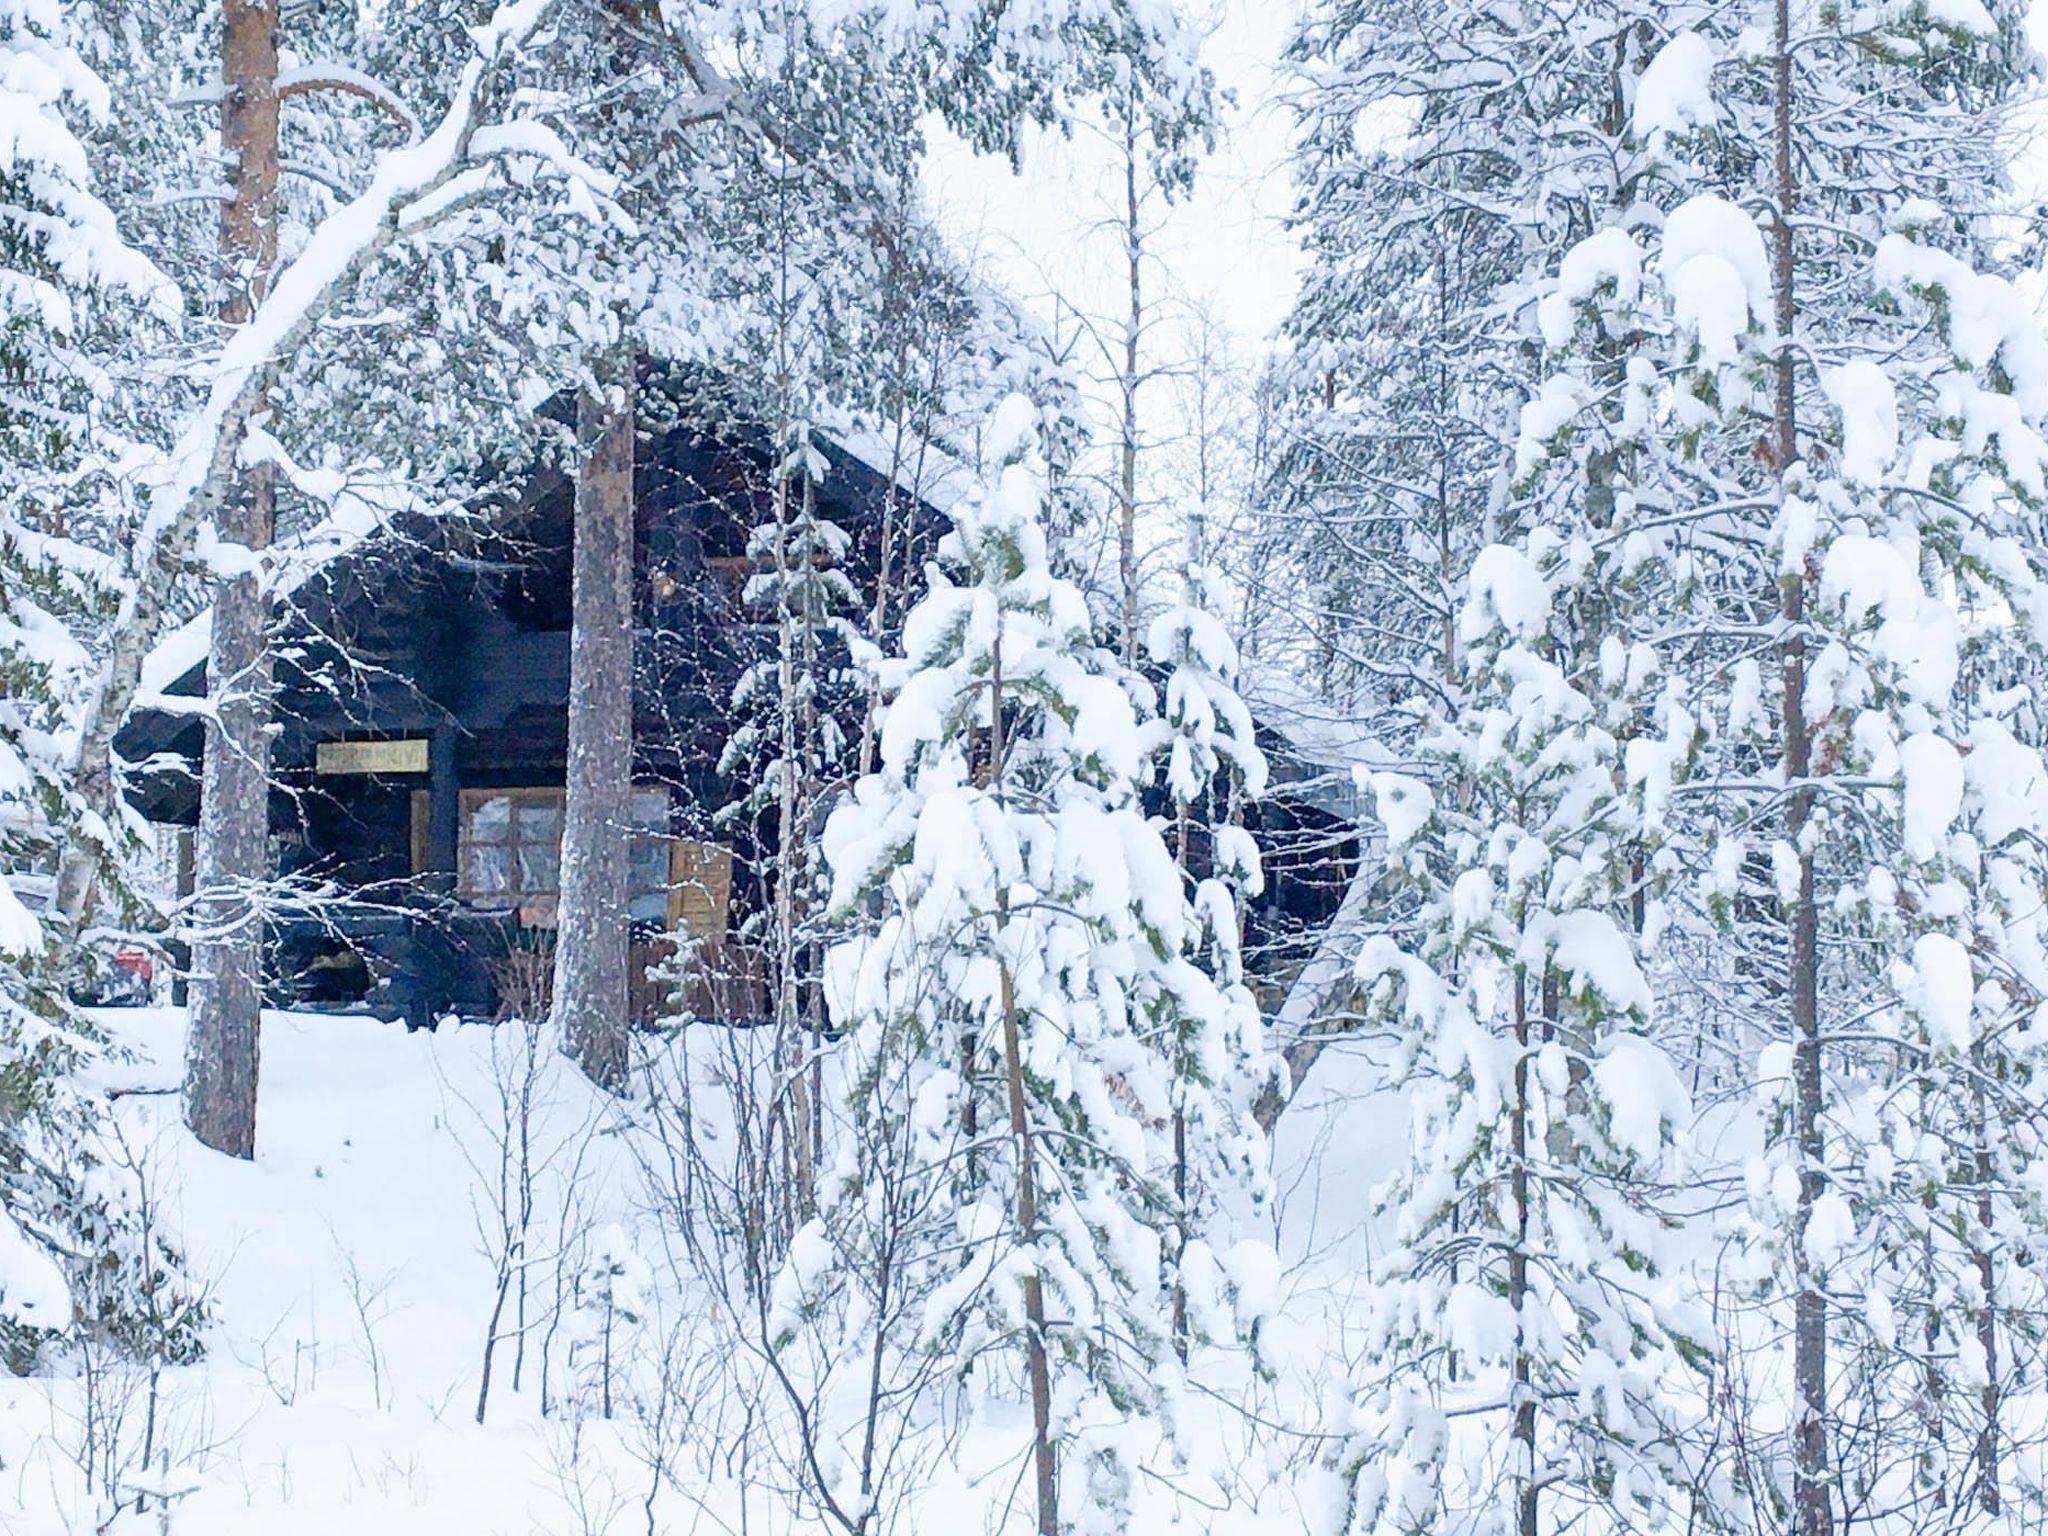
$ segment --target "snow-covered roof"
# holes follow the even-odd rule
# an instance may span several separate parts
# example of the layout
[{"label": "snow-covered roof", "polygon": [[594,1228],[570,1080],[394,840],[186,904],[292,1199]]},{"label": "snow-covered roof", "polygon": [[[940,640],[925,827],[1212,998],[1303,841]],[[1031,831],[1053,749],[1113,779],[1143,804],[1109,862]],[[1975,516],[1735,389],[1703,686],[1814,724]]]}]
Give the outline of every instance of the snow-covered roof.
[{"label": "snow-covered roof", "polygon": [[[287,597],[333,560],[353,550],[374,534],[387,530],[401,507],[343,488],[330,505],[330,515],[311,529],[275,544],[267,554],[274,594]],[[190,710],[193,702],[168,691],[204,663],[210,641],[211,608],[203,609],[158,642],[145,660],[136,708],[175,712]],[[906,447],[907,462],[896,469],[893,480],[901,491],[939,512],[949,510],[972,481],[971,471],[936,445]],[[885,480],[890,478],[896,447],[882,433],[849,427],[820,435],[826,444]]]},{"label": "snow-covered roof", "polygon": [[1303,776],[1288,784],[1288,793],[1339,819],[1356,822],[1367,819],[1362,787],[1371,773],[1398,768],[1398,758],[1356,720],[1303,687],[1289,671],[1279,666],[1250,666],[1240,684],[1240,693],[1260,728],[1276,736]]},{"label": "snow-covered roof", "polygon": [[[391,514],[389,507],[345,492],[331,503],[329,516],[304,532],[279,540],[266,554],[272,593],[288,597],[333,559],[359,546],[365,539],[389,526]],[[136,708],[174,711],[191,708],[191,701],[167,692],[204,662],[210,642],[212,609],[208,606],[157,642],[143,662]]]},{"label": "snow-covered roof", "polygon": [[[938,445],[927,442],[906,442],[900,446],[887,435],[871,429],[848,426],[823,434],[827,443],[887,480],[891,479],[899,490],[941,513],[950,511],[975,480],[972,470]],[[899,451],[908,461],[897,463]]]}]

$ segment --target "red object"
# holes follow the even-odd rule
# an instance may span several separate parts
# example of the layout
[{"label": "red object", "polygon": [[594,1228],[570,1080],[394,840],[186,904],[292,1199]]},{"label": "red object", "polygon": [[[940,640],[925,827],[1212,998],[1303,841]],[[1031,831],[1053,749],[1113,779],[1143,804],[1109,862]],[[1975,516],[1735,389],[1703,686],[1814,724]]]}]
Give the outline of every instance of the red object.
[{"label": "red object", "polygon": [[112,959],[116,968],[130,974],[145,984],[153,982],[154,968],[153,957],[145,951],[130,948],[118,950]]}]

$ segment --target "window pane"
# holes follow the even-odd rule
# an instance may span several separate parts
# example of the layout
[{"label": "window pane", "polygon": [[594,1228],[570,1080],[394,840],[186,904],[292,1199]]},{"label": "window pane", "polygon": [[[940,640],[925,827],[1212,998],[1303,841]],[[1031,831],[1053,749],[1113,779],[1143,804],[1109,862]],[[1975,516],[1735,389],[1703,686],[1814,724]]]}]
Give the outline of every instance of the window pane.
[{"label": "window pane", "polygon": [[521,800],[517,806],[518,824],[518,839],[522,845],[559,843],[560,837],[561,804],[552,798]]},{"label": "window pane", "polygon": [[497,795],[469,802],[465,835],[472,841],[501,843],[506,841],[511,819],[511,802],[508,796]]},{"label": "window pane", "polygon": [[664,890],[636,890],[629,903],[629,915],[632,921],[665,925],[667,913],[667,896]]},{"label": "window pane", "polygon": [[519,853],[521,876],[520,890],[529,893],[553,892],[559,890],[559,852],[552,846],[522,844]]},{"label": "window pane", "polygon": [[668,849],[666,843],[636,838],[631,847],[631,887],[636,893],[666,889],[668,882]]},{"label": "window pane", "polygon": [[631,825],[637,830],[667,833],[670,802],[668,789],[658,788],[637,788],[632,792],[630,814]]},{"label": "window pane", "polygon": [[492,894],[506,893],[512,890],[510,853],[502,847],[471,846],[468,856],[468,871],[469,889],[477,893]]}]

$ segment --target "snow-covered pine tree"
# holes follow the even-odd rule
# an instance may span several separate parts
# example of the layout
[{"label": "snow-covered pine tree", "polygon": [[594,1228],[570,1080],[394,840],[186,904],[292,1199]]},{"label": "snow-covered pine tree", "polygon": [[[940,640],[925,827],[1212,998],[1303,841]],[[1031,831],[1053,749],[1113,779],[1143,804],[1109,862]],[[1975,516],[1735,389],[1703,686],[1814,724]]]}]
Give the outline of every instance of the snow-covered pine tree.
[{"label": "snow-covered pine tree", "polygon": [[1637,570],[1659,580],[1657,660],[1701,726],[1693,785],[1670,802],[1666,855],[1696,873],[1672,950],[1703,963],[1661,966],[1655,983],[1707,1027],[1698,1039],[1755,1059],[1766,1148],[1745,1166],[1744,1268],[1723,1318],[1722,1456],[1759,1517],[1816,1536],[1878,1509],[1907,1524],[1985,1518],[2000,1510],[2014,1358],[2039,1334],[2038,1208],[2026,1176],[2039,1144],[2028,1011],[2034,937],[2010,895],[2028,881],[2028,703],[2005,683],[2039,675],[2042,344],[2035,322],[2003,279],[2006,152],[1998,127],[2028,68],[2017,7],[1829,11],[1808,19],[1780,4],[1761,17],[1718,12],[1659,41],[1630,101],[1631,140],[1651,154],[1655,178],[1629,222],[1578,245],[1561,268],[1553,314],[1589,316],[1634,355],[1608,381],[1560,376],[1532,400],[1524,434],[1532,461],[1567,445],[1576,463],[1619,441]]},{"label": "snow-covered pine tree", "polygon": [[[1151,620],[1146,652],[1165,676],[1159,714],[1161,769],[1172,812],[1168,842],[1189,893],[1188,962],[1202,979],[1188,1007],[1170,986],[1162,995],[1161,1029],[1171,1070],[1171,1182],[1180,1218],[1171,1253],[1172,1328],[1176,1350],[1184,1363],[1191,1343],[1216,1332],[1213,1320],[1189,1314],[1189,1296],[1218,1293],[1214,1279],[1189,1280],[1190,1273],[1212,1276],[1232,1223],[1253,1213],[1222,1208],[1223,1201],[1250,1193],[1259,1204],[1268,1199],[1267,1146],[1253,1109],[1273,1070],[1257,1005],[1246,982],[1241,946],[1244,903],[1264,890],[1258,844],[1244,825],[1244,810],[1265,791],[1268,769],[1248,710],[1236,690],[1239,660],[1236,646],[1215,610],[1217,578],[1205,563],[1204,521],[1199,514],[1190,519],[1180,601]],[[1256,1323],[1256,1307],[1238,1313]]]},{"label": "snow-covered pine tree", "polygon": [[[72,1002],[74,988],[93,985],[111,938],[140,919],[131,879],[132,828],[103,818],[77,794],[68,751],[106,629],[118,609],[118,523],[110,524],[97,494],[99,479],[121,450],[110,416],[109,347],[116,338],[161,338],[178,317],[179,297],[163,275],[127,241],[94,188],[87,137],[109,108],[108,89],[83,58],[92,18],[79,9],[40,0],[10,0],[0,7],[0,284],[0,1100],[0,1353],[11,1371],[30,1370],[41,1347],[81,1325],[160,1361],[186,1359],[197,1343],[183,1324],[151,1338],[142,1323],[175,1293],[176,1254],[137,1230],[117,1179],[105,1177],[99,1099],[74,1079],[104,1042]],[[50,902],[57,858],[72,846],[96,869],[99,901],[76,928]]]},{"label": "snow-covered pine tree", "polygon": [[1527,1536],[1583,1518],[1654,1523],[1686,1509],[1697,1495],[1680,1455],[1671,1408],[1694,1340],[1675,1326],[1656,1200],[1689,1109],[1683,1087],[1649,1032],[1654,1005],[1644,973],[1639,850],[1669,789],[1669,763],[1689,746],[1690,717],[1673,709],[1660,771],[1649,771],[1616,731],[1654,675],[1642,654],[1611,635],[1593,662],[1567,643],[1584,601],[1624,585],[1625,547],[1595,543],[1586,527],[1536,522],[1516,545],[1491,545],[1476,558],[1460,623],[1464,704],[1454,716],[1422,712],[1423,778],[1379,773],[1373,783],[1393,858],[1418,899],[1412,931],[1371,937],[1356,964],[1372,1012],[1398,1024],[1394,1077],[1411,1115],[1410,1157],[1394,1169],[1382,1198],[1396,1248],[1371,1289],[1372,1316],[1337,1471],[1332,1528],[1364,1532],[1513,1529]]},{"label": "snow-covered pine tree", "polygon": [[[1293,172],[1300,189],[1295,221],[1311,260],[1286,328],[1290,347],[1279,371],[1278,429],[1264,505],[1273,553],[1247,580],[1262,608],[1261,652],[1317,680],[1309,713],[1323,712],[1377,761],[1414,756],[1418,695],[1438,711],[1455,712],[1464,677],[1457,618],[1471,561],[1486,544],[1515,536],[1513,443],[1520,411],[1545,378],[1540,336],[1529,309],[1570,247],[1633,204],[1648,159],[1624,142],[1628,98],[1647,55],[1646,7],[1580,0],[1530,11],[1473,0],[1318,0],[1291,39],[1288,58],[1302,79]],[[1314,1037],[1281,1041],[1299,1076],[1321,1048]],[[1369,858],[1354,872],[1353,912],[1383,871]]]},{"label": "snow-covered pine tree", "polygon": [[[127,830],[78,804],[67,781],[65,743],[78,699],[89,686],[92,654],[119,594],[110,555],[120,547],[120,521],[100,503],[101,479],[126,446],[109,418],[119,408],[108,364],[112,338],[133,336],[160,343],[179,317],[180,297],[167,278],[125,238],[111,210],[96,196],[88,137],[109,109],[108,89],[81,54],[91,30],[81,12],[40,0],[12,0],[0,10],[0,44],[9,139],[0,174],[0,456],[7,469],[0,491],[0,601],[8,605],[4,647],[9,709],[4,742],[15,767],[3,776],[15,810],[6,820],[10,871],[48,873],[55,843],[75,835],[104,874],[118,874],[130,849]],[[126,882],[116,879],[108,896],[118,906]]]},{"label": "snow-covered pine tree", "polygon": [[[2048,356],[2037,317],[2006,279],[2014,254],[2001,245],[1997,119],[2026,67],[2018,7],[1881,22],[1876,39],[1830,39],[1838,60],[1867,57],[1865,83],[1795,64],[1778,130],[1801,153],[1814,118],[1889,97],[1885,115],[1861,119],[1853,167],[1884,190],[1868,199],[1838,199],[1828,177],[1779,190],[1801,219],[1781,242],[1777,411],[1780,505],[1772,535],[1789,633],[1779,664],[1789,706],[1778,727],[1789,781],[1806,778],[1770,848],[1777,900],[1790,919],[1791,1030],[1763,1050],[1757,1089],[1778,1133],[1769,1154],[1749,1171],[1760,1288],[1794,1295],[1794,1379],[1804,1419],[1793,1446],[1792,1501],[1809,1536],[1876,1504],[1912,1511],[1913,1520],[1999,1518],[2010,1495],[2037,1500],[2029,1480],[2007,1475],[2018,1424],[2004,1408],[2048,1322],[2041,1261],[2040,1108],[2029,1088],[2040,1057],[2032,1022],[2038,952],[2011,895],[2034,856],[2016,852],[2013,773],[2030,759],[1999,752],[2029,703],[1997,684],[2014,675],[2038,686],[2048,600],[2042,551]],[[1859,237],[1854,245],[1805,230],[1816,205]],[[1888,144],[1909,123],[1936,130],[1931,143]],[[1781,335],[1789,323],[1814,351],[1798,356]]]},{"label": "snow-covered pine tree", "polygon": [[[1661,397],[1662,334],[1645,311],[1645,256],[1627,228],[1659,194],[1653,156],[1619,133],[1599,177],[1578,182],[1593,229],[1563,249],[1554,276],[1523,288],[1514,323],[1537,364],[1496,517],[1520,533],[1474,558],[1452,652],[1465,657],[1451,708],[1414,699],[1420,776],[1376,775],[1380,815],[1417,909],[1414,925],[1370,938],[1357,968],[1377,1010],[1404,1022],[1394,1070],[1413,1117],[1414,1160],[1396,1169],[1387,1204],[1398,1248],[1376,1302],[1354,1437],[1341,1460],[1348,1518],[1360,1529],[1511,1527],[1529,1536],[1580,1517],[1618,1524],[1720,1518],[1729,1490],[1688,1439],[1706,1351],[1706,1323],[1676,1307],[1664,1198],[1691,1107],[1661,1042],[1655,986],[1673,918],[1675,800],[1699,744],[1698,702],[1667,665],[1681,564],[1656,532],[1689,493],[1657,428],[1694,432],[1706,406],[1674,385]],[[1743,317],[1767,295],[1762,239],[1740,246],[1741,212],[1706,198],[1670,219],[1673,240],[1721,237],[1750,264],[1725,272]],[[1618,103],[1628,102],[1645,63],[1634,25],[1604,31]],[[1743,390],[1736,358],[1715,353],[1689,379],[1732,400]],[[1612,102],[1595,122],[1614,133]]]},{"label": "snow-covered pine tree", "polygon": [[[64,472],[76,455],[77,394],[87,385],[63,356],[95,260],[93,236],[110,233],[112,219],[85,190],[86,157],[65,117],[104,91],[69,47],[60,6],[13,3],[0,10],[0,104],[15,138],[0,178],[0,455],[7,485],[0,492],[0,680],[0,755],[6,789],[0,803],[0,919],[0,1069],[27,1115],[9,1117],[0,1157],[0,1335],[10,1366],[24,1370],[33,1362],[37,1335],[70,1327],[74,1303],[57,1260],[70,1249],[67,1209],[79,1191],[49,1171],[53,1152],[78,1134],[87,1110],[65,1080],[94,1046],[93,1034],[71,1010],[48,935],[16,888],[46,857],[49,824],[68,804],[59,763],[42,745],[59,739],[68,677],[80,660],[77,641],[59,616],[78,585],[73,560],[44,564],[54,526],[61,529]],[[39,574],[56,577],[57,602],[37,593]]]},{"label": "snow-covered pine tree", "polygon": [[[826,826],[835,911],[876,920],[833,952],[827,987],[834,1022],[847,1036],[835,1069],[832,1160],[786,1287],[789,1333],[831,1325],[833,1275],[863,1274],[884,1208],[916,1216],[898,1236],[897,1284],[912,1292],[894,1349],[935,1351],[988,1394],[1022,1375],[1032,1408],[1037,1529],[1120,1529],[1127,1522],[1147,1420],[1167,1409],[1173,1334],[1161,1267],[1179,1228],[1166,1130],[1174,1102],[1166,1020],[1177,1009],[1220,1047],[1235,1019],[1223,988],[1189,960],[1200,921],[1162,835],[1137,805],[1146,749],[1114,656],[1097,647],[1082,592],[1047,567],[1037,409],[1015,396],[1000,407],[985,440],[995,469],[958,511],[940,556],[959,581],[931,569],[931,589],[905,622],[902,657],[890,662],[880,764]],[[1230,1296],[1190,1298],[1195,1316],[1230,1317]],[[1219,1102],[1242,1102],[1256,1085],[1216,1083]]]},{"label": "snow-covered pine tree", "polygon": [[1521,307],[1564,250],[1630,201],[1631,159],[1616,154],[1628,82],[1642,65],[1643,7],[1579,0],[1529,11],[1473,0],[1317,0],[1290,41],[1288,59],[1301,78],[1293,172],[1300,190],[1295,222],[1311,259],[1289,320],[1282,437],[1273,472],[1272,514],[1296,532],[1294,559],[1272,574],[1271,601],[1298,613],[1307,662],[1365,732],[1399,750],[1412,724],[1406,705],[1418,689],[1446,700],[1459,677],[1456,617],[1471,557],[1495,536],[1510,468],[1500,446],[1513,439],[1515,415],[1542,375]]},{"label": "snow-covered pine tree", "polygon": [[819,510],[818,489],[828,473],[818,434],[841,393],[867,393],[874,362],[861,354],[872,315],[892,301],[876,292],[887,257],[871,236],[892,214],[888,186],[909,171],[910,147],[894,134],[848,141],[843,152],[824,157],[781,148],[816,126],[808,118],[820,89],[867,100],[893,122],[903,106],[903,81],[885,66],[867,83],[841,74],[875,62],[858,56],[838,63],[807,17],[788,10],[765,106],[779,126],[753,149],[753,162],[737,176],[730,237],[756,255],[740,276],[755,334],[732,378],[744,416],[769,429],[770,518],[751,530],[747,553],[754,566],[741,597],[751,617],[772,625],[773,640],[741,676],[732,702],[739,723],[728,738],[720,769],[751,789],[723,814],[765,824],[773,852],[758,871],[766,900],[752,935],[763,951],[775,1026],[774,1149],[781,1238],[814,1207],[817,1121],[813,1105],[820,1023],[806,982],[819,968],[815,932],[825,884],[815,836],[825,796],[847,781],[853,683],[845,645],[861,593],[845,571],[849,537]]}]

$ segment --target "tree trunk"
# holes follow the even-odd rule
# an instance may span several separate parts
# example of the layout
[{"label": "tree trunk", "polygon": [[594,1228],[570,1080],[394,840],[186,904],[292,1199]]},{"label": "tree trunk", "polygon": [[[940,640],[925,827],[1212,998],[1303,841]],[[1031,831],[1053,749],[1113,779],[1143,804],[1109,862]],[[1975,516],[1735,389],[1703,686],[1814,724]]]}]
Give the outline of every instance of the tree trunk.
[{"label": "tree trunk", "polygon": [[[1034,1141],[1029,1122],[1016,995],[1009,963],[997,961],[1010,1132],[1016,1144],[1018,1167],[1015,1215],[1021,1244],[1031,1253],[1021,1284],[1027,1328],[1026,1363],[1034,1426],[1033,1452],[1038,1536],[1058,1536],[1057,1453],[1050,1436],[1051,1387],[1043,1288],[1036,1248],[1038,1217],[1035,1183]],[[1005,763],[1003,712],[1005,702],[1000,639],[992,656],[990,781],[999,802],[1002,798]],[[997,889],[998,944],[1009,915],[1006,893]]]},{"label": "tree trunk", "polygon": [[1531,1106],[1528,1081],[1530,1035],[1526,1004],[1526,980],[1518,975],[1514,990],[1514,1032],[1517,1049],[1514,1072],[1514,1117],[1511,1133],[1511,1196],[1517,1231],[1507,1256],[1507,1297],[1515,1317],[1510,1391],[1517,1536],[1538,1536],[1539,1490],[1536,1446],[1536,1408],[1526,1322],[1532,1304],[1528,1254],[1532,1195],[1529,1176]]},{"label": "tree trunk", "polygon": [[[194,982],[183,1091],[185,1123],[202,1143],[235,1157],[254,1157],[263,938],[261,887],[269,879],[268,798],[272,666],[267,641],[271,602],[259,574],[245,572],[230,579],[215,596],[208,663],[209,699],[201,789]],[[223,144],[233,196],[222,208],[220,235],[227,290],[221,318],[229,329],[247,322],[265,288],[276,256],[275,204],[279,165],[277,80],[279,16],[276,0],[225,0],[223,55]],[[219,518],[219,535],[226,544],[262,551],[273,537],[276,502],[275,466],[252,466]]]},{"label": "tree trunk", "polygon": [[[798,611],[793,585],[798,576],[789,548],[790,474],[779,474],[775,496],[776,528],[773,555],[780,596],[778,651],[778,704],[777,847],[774,868],[775,1018],[778,1068],[785,1073],[786,1093],[780,1096],[797,1219],[807,1219],[815,1207],[814,1165],[807,1063],[810,1050],[800,1016],[799,968],[801,957],[798,887],[804,866],[800,848],[811,744],[804,686],[815,673],[808,641],[813,615]],[[803,488],[807,523],[813,494],[807,475]]]},{"label": "tree trunk", "polygon": [[[1797,1278],[1794,1324],[1794,1501],[1798,1536],[1832,1536],[1828,1439],[1826,1299],[1806,1257],[1805,1240],[1814,1206],[1824,1190],[1822,1047],[1818,1011],[1819,920],[1811,850],[1801,847],[1815,799],[1807,782],[1812,768],[1812,728],[1804,713],[1805,649],[1803,632],[1806,573],[1802,569],[1782,576],[1779,597],[1785,636],[1781,649],[1781,702],[1785,778],[1790,787],[1785,837],[1799,854],[1799,889],[1788,916],[1788,988],[1794,1059],[1793,1140],[1799,1163],[1799,1195],[1792,1238]],[[1788,0],[1776,0],[1773,61],[1776,201],[1773,236],[1774,317],[1779,335],[1773,454],[1781,485],[1797,459],[1794,214],[1797,190],[1792,142],[1792,47]]]},{"label": "tree trunk", "polygon": [[[1983,1416],[1976,1449],[1977,1492],[1982,1512],[1995,1518],[2003,1510],[2000,1483],[2000,1392],[1998,1382],[1996,1270],[1994,1264],[1992,1184],[1994,1170],[1988,1140],[1989,1117],[1981,1084],[1974,1090],[1975,1174],[1979,1191],[1976,1213],[1978,1230],[1973,1234],[1977,1270],[1982,1296],[1977,1322],[1978,1340],[1984,1356],[1986,1383],[1981,1390],[1980,1403]],[[1980,1076],[1982,1072],[1981,1051],[1972,1053]]]},{"label": "tree trunk", "polygon": [[[1172,1260],[1171,1337],[1177,1358],[1185,1366],[1190,1346],[1185,1269],[1185,1258],[1189,1240],[1189,1154],[1186,1097],[1190,1069],[1189,1052],[1185,1039],[1175,1038],[1174,1049],[1173,1109],[1172,1113],[1173,1177],[1176,1210]],[[1175,850],[1177,872],[1184,885],[1188,877],[1191,810],[1184,802],[1177,808]]]},{"label": "tree trunk", "polygon": [[[1033,1411],[1035,1486],[1038,1536],[1058,1536],[1056,1453],[1050,1437],[1050,1379],[1042,1282],[1035,1251],[1021,1283],[1027,1326],[1027,1375]],[[1037,1221],[1033,1142],[1028,1121],[1016,1004],[1008,965],[999,965],[1010,1129],[1016,1141],[1019,1164],[1016,1214],[1021,1242],[1035,1250]]]},{"label": "tree trunk", "polygon": [[595,1084],[613,1093],[624,1091],[628,1077],[632,710],[632,580],[634,545],[634,416],[631,353],[622,347],[600,366],[602,398],[586,392],[578,400],[578,434],[587,456],[577,483],[574,516],[571,653],[566,786],[553,1012],[565,1050]]},{"label": "tree trunk", "polygon": [[1119,474],[1119,568],[1122,591],[1123,659],[1127,667],[1136,668],[1139,656],[1139,602],[1135,531],[1138,445],[1137,394],[1139,383],[1139,355],[1144,313],[1141,281],[1143,248],[1139,196],[1135,101],[1127,104],[1125,116],[1125,228],[1128,304],[1124,330],[1121,387],[1121,430]]}]

